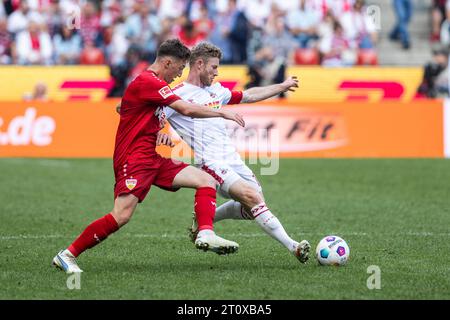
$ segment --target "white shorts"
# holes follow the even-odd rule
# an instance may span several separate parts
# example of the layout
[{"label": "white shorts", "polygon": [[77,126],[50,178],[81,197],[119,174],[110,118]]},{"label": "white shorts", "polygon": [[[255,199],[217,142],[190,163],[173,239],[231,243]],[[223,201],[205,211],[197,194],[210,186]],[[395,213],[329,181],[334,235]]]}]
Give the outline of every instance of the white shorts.
[{"label": "white shorts", "polygon": [[229,194],[229,188],[237,181],[241,179],[245,181],[256,190],[259,192],[262,192],[262,188],[255,175],[239,157],[238,161],[237,158],[230,162],[220,161],[208,161],[199,166],[199,168],[208,173],[215,178],[219,185],[218,190],[219,194],[226,198],[231,198]]}]

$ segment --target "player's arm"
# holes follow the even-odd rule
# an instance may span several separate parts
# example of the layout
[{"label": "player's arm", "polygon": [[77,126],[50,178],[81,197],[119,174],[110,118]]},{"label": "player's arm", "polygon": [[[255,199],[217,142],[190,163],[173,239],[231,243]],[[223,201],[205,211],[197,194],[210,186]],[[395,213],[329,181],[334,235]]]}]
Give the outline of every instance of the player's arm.
[{"label": "player's arm", "polygon": [[298,88],[298,80],[296,76],[288,77],[284,82],[272,85],[261,87],[255,87],[248,89],[243,92],[241,103],[251,103],[261,101],[280,94],[287,91],[295,91],[295,88]]},{"label": "player's arm", "polygon": [[[221,117],[227,119],[232,120],[236,122],[243,127],[245,126],[245,122],[240,114],[235,112],[221,109],[222,110],[211,110],[199,105],[188,103],[182,100],[177,100],[171,104],[170,103],[170,107],[181,114],[194,118],[202,118]],[[116,107],[116,112],[120,114],[121,104],[120,102]]]},{"label": "player's arm", "polygon": [[179,99],[175,101],[171,104],[169,106],[176,111],[181,114],[193,118],[206,118],[221,117],[227,119],[232,120],[236,122],[243,127],[245,126],[245,122],[241,114],[222,108],[217,110],[206,108],[200,105],[194,104],[189,103]]}]

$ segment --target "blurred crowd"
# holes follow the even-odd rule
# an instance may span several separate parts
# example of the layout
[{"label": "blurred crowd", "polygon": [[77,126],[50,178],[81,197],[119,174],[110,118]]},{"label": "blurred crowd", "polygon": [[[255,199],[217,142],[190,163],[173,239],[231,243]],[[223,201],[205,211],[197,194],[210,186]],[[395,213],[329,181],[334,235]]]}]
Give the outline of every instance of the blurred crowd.
[{"label": "blurred crowd", "polygon": [[111,95],[121,95],[121,91],[128,80],[141,71],[153,60],[159,44],[168,38],[179,37],[189,48],[206,39],[223,49],[223,64],[249,64],[250,86],[272,81],[284,76],[284,69],[291,64],[322,64],[328,66],[349,66],[358,63],[358,50],[373,50],[377,41],[376,27],[366,13],[364,0],[152,0],[106,0],[102,1],[74,0],[3,0],[0,5],[0,64],[41,65],[64,64],[108,64],[117,83],[116,91]]},{"label": "blurred crowd", "polygon": [[431,11],[431,19],[432,25],[430,37],[433,52],[432,59],[424,67],[423,79],[421,84],[418,89],[418,95],[424,97],[430,98],[447,97],[449,96],[450,76],[449,70],[450,26],[450,0],[433,0]]},{"label": "blurred crowd", "polygon": [[432,19],[432,30],[431,34],[430,39],[433,43],[441,43],[445,45],[450,45],[450,0],[433,0],[432,13],[431,15]]}]

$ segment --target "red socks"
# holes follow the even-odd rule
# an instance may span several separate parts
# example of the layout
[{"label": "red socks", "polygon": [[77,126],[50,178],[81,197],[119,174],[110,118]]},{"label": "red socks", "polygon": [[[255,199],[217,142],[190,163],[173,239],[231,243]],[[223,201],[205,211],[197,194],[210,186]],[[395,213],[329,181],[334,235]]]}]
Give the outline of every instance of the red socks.
[{"label": "red socks", "polygon": [[93,247],[99,243],[113,233],[119,229],[118,225],[114,217],[109,213],[103,217],[91,223],[82,233],[67,249],[76,257],[80,255],[85,250]]},{"label": "red socks", "polygon": [[[93,247],[105,239],[111,234],[118,230],[119,227],[114,217],[110,213],[91,223],[67,249],[76,257],[86,250]],[[195,204],[194,208],[199,228],[198,230],[208,229],[213,230],[213,224],[216,207],[216,189],[209,187],[203,187],[197,189],[195,196]]]},{"label": "red socks", "polygon": [[198,225],[198,231],[202,230],[207,229],[213,230],[213,223],[215,214],[216,206],[216,189],[209,187],[202,187],[197,189],[195,196],[195,204],[194,208]]}]

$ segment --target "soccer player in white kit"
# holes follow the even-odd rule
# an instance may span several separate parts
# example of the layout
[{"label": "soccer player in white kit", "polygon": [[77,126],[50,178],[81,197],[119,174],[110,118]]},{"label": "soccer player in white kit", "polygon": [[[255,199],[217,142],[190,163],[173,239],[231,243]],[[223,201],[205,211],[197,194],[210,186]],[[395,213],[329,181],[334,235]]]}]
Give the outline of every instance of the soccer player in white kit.
[{"label": "soccer player in white kit", "polygon": [[[168,107],[165,108],[166,118],[184,141],[191,146],[195,153],[196,165],[213,176],[217,180],[220,194],[226,198],[233,199],[216,208],[215,222],[225,219],[241,219],[254,220],[266,232],[287,248],[300,262],[304,263],[309,259],[310,244],[305,240],[298,242],[289,237],[279,220],[273,214],[265,203],[261,186],[253,173],[242,160],[228,135],[224,120],[219,118],[203,119],[195,119],[185,116]],[[213,108],[219,108],[224,105],[257,102],[278,95],[283,92],[295,90],[298,86],[298,81],[296,77],[290,77],[282,83],[261,87],[250,88],[244,91],[231,91],[217,82],[213,84],[213,80],[218,74],[219,61],[222,56],[221,49],[207,42],[202,42],[191,50],[190,69],[187,80],[175,87],[172,91],[183,100]],[[191,232],[191,240],[195,241],[196,231],[195,216]]]}]

